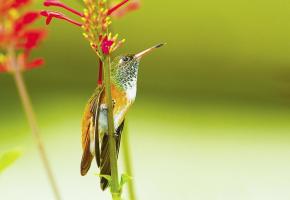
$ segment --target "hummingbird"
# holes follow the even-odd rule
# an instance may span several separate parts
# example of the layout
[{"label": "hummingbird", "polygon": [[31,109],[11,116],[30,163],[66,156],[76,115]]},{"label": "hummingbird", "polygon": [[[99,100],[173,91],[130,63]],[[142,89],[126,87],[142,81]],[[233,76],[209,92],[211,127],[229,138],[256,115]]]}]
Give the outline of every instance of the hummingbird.
[{"label": "hummingbird", "polygon": [[[108,117],[108,111],[104,86],[102,84],[97,86],[93,94],[86,105],[82,122],[82,145],[83,153],[81,161],[81,167],[80,171],[82,176],[86,175],[91,165],[93,159],[95,159],[101,175],[111,175],[111,171],[109,153],[109,141],[107,117]],[[116,143],[117,156],[120,148],[121,137],[124,126],[125,117],[136,98],[138,70],[139,64],[143,56],[164,45],[165,44],[159,44],[136,54],[130,54],[118,56],[114,59],[111,65],[111,87],[114,123],[114,135]],[[100,186],[103,191],[108,187],[108,180],[102,177],[100,179]]]}]

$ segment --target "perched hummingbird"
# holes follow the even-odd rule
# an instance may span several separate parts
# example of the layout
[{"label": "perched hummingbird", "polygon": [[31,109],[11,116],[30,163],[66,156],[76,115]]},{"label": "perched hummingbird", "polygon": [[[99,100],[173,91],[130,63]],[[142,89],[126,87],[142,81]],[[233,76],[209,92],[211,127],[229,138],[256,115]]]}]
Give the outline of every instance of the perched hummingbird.
[{"label": "perched hummingbird", "polygon": [[[95,157],[97,165],[100,169],[100,174],[105,175],[111,175],[109,152],[109,141],[107,117],[108,115],[104,85],[98,85],[88,102],[88,103],[85,109],[82,124],[82,143],[83,153],[81,163],[81,175],[86,175],[91,165],[92,160]],[[135,100],[137,88],[137,82],[138,68],[141,58],[146,54],[164,45],[160,44],[143,51],[137,54],[130,54],[116,57],[112,63],[111,68],[111,89],[113,105],[113,110],[115,136],[117,155],[119,151],[122,131],[123,130],[125,117],[129,109]],[[105,178],[101,178],[101,189],[104,190],[108,187],[108,182]]]}]

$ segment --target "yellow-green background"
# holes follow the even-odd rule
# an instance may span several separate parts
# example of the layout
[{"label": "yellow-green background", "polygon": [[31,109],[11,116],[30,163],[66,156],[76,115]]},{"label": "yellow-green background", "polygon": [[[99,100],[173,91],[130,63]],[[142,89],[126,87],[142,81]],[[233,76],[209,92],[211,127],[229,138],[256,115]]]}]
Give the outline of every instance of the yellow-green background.
[{"label": "yellow-green background", "polygon": [[[290,3],[283,0],[245,0],[165,1],[143,0],[141,9],[121,19],[114,20],[113,29],[128,41],[117,53],[137,52],[160,42],[168,42],[167,46],[153,53],[142,61],[139,74],[137,100],[128,117],[134,169],[134,180],[136,184],[138,197],[143,200],[179,199],[188,200],[285,200],[290,198],[290,136]],[[41,130],[58,183],[64,199],[72,200],[109,199],[109,194],[100,192],[95,165],[87,177],[79,177],[79,163],[81,155],[80,136],[80,124],[84,104],[96,86],[97,70],[96,57],[82,36],[80,29],[61,21],[54,21],[48,28],[48,38],[34,55],[45,57],[47,63],[43,68],[25,72],[25,77],[37,115]],[[23,199],[53,199],[50,189],[28,127],[12,78],[8,75],[0,74],[0,150],[4,151],[15,147],[22,147],[25,153],[20,160],[0,177],[0,199],[6,200]],[[77,8],[81,7],[78,2],[66,0],[65,2]],[[36,8],[40,9],[42,3],[38,0]],[[45,24],[43,18],[39,25]]]}]

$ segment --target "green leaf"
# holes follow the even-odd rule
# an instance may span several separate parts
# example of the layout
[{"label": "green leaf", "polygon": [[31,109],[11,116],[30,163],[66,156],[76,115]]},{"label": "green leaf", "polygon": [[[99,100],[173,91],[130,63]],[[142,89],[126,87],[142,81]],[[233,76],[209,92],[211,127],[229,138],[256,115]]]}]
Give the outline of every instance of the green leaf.
[{"label": "green leaf", "polygon": [[127,174],[122,174],[120,182],[120,191],[122,191],[123,186],[128,182],[133,179],[132,177]]},{"label": "green leaf", "polygon": [[0,157],[0,173],[1,173],[10,166],[21,156],[22,152],[18,150],[13,150],[2,154]]}]

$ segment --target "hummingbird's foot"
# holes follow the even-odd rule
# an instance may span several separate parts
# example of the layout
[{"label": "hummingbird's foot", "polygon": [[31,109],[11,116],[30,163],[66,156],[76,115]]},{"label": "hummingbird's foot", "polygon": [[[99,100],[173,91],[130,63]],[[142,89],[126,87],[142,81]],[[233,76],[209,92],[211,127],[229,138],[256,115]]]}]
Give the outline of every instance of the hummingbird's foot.
[{"label": "hummingbird's foot", "polygon": [[117,101],[113,99],[112,102],[113,109],[115,106],[116,102]]}]

